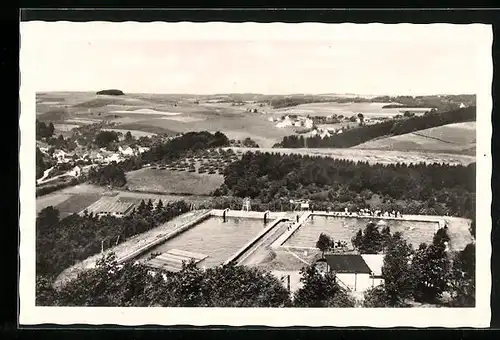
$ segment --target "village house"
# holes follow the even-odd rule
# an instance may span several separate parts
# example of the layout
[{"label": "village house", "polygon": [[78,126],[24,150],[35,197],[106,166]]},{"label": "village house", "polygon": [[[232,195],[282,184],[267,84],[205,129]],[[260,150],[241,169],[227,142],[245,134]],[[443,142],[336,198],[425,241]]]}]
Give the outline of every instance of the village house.
[{"label": "village house", "polygon": [[127,148],[122,148],[122,146],[119,146],[119,152],[124,156],[133,156],[135,153],[133,149],[129,146],[125,147]]},{"label": "village house", "polygon": [[291,127],[293,124],[293,123],[288,115],[284,119],[276,124],[276,127],[281,128],[287,127]]},{"label": "village house", "polygon": [[[317,269],[320,273],[324,273],[329,272],[334,274],[339,285],[353,292],[362,292],[379,285],[384,282],[381,276],[381,270],[383,262],[383,255],[373,255],[369,256],[357,254],[327,254],[325,258],[317,261],[315,265]],[[369,263],[374,267],[370,269]]]},{"label": "village house", "polygon": [[79,177],[81,174],[81,168],[79,166],[75,166],[69,173],[69,175],[73,176],[74,177]]},{"label": "village house", "polygon": [[309,118],[307,119],[306,119],[304,123],[304,127],[309,128],[307,129],[313,128],[314,124],[313,120]]},{"label": "village house", "polygon": [[141,154],[150,150],[150,148],[148,147],[143,147],[138,145],[137,147],[137,151],[140,155]]}]

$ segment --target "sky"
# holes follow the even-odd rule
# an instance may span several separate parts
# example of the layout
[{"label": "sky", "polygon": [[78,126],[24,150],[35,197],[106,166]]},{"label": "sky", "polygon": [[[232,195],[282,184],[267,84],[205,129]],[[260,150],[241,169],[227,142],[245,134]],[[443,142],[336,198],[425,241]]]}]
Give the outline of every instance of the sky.
[{"label": "sky", "polygon": [[30,22],[21,24],[21,71],[29,73],[30,85],[37,91],[95,91],[113,87],[131,93],[186,93],[195,94],[240,93],[285,94],[302,93],[347,93],[381,95],[407,95],[476,93],[479,86],[481,56],[485,48],[492,48],[489,36],[481,25],[420,25],[298,24],[150,23],[54,23]]}]

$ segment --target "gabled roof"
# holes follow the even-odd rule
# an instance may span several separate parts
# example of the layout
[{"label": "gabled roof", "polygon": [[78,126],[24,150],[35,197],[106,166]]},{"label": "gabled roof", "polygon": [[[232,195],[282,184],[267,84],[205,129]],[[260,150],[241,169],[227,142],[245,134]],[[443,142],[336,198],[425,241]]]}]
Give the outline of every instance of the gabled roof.
[{"label": "gabled roof", "polygon": [[364,273],[369,274],[372,272],[361,255],[357,254],[330,254],[325,256],[328,265],[331,271],[338,273]]}]

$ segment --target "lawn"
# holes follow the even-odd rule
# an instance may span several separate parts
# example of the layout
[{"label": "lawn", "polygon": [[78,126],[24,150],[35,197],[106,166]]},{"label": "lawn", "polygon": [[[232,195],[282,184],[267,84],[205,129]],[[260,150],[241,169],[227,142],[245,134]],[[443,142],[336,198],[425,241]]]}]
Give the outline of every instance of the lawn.
[{"label": "lawn", "polygon": [[199,174],[194,172],[180,171],[175,171],[164,169],[159,169],[145,168],[127,173],[127,181],[129,189],[135,191],[155,192],[169,194],[180,194],[207,195],[220,186],[223,182],[223,176],[215,174]]},{"label": "lawn", "polygon": [[51,206],[56,206],[62,203],[67,200],[71,197],[71,195],[65,194],[58,192],[48,194],[36,198],[36,207],[37,213],[38,213],[45,208]]},{"label": "lawn", "polygon": [[61,219],[74,213],[78,213],[82,211],[90,205],[98,200],[102,197],[100,194],[93,193],[87,194],[82,193],[76,194],[70,196],[69,198],[54,207],[59,210]]},{"label": "lawn", "polygon": [[371,141],[355,146],[354,149],[371,149],[384,150],[407,151],[424,151],[454,153],[468,155],[475,155],[476,141],[476,122],[468,122],[466,123],[459,123],[446,125],[397,136],[389,137]]}]

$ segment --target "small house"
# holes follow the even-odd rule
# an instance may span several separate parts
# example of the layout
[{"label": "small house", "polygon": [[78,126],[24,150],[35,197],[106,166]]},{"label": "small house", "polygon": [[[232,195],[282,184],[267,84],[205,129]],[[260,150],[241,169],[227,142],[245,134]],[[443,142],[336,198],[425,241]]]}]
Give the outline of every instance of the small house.
[{"label": "small house", "polygon": [[382,282],[380,265],[381,258],[368,258],[368,261],[372,263],[376,270],[376,273],[372,270],[363,257],[365,255],[355,254],[328,254],[319,266],[324,271],[334,273],[338,284],[342,287],[355,292],[363,292],[378,285]]},{"label": "small house", "polygon": [[133,149],[129,146],[125,147],[127,148],[121,148],[123,147],[119,146],[119,151],[122,155],[127,156],[133,156],[135,154]]}]

